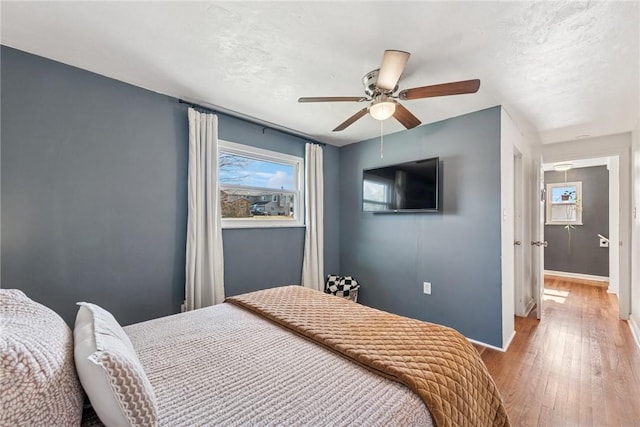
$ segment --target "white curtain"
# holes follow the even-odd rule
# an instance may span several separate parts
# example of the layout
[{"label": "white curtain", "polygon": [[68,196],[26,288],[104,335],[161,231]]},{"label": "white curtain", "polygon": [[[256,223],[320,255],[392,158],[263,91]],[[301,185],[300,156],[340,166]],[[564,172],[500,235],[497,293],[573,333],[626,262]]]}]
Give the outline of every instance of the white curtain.
[{"label": "white curtain", "polygon": [[316,144],[307,143],[305,158],[305,221],[306,225],[304,255],[302,273],[302,285],[313,289],[324,290],[324,263],[323,214],[324,210],[323,201],[323,152],[322,147]]},{"label": "white curtain", "polygon": [[218,125],[217,116],[198,112],[190,107],[188,111],[189,127],[188,211],[186,258],[186,281],[185,285],[186,309],[191,310],[223,302],[224,298],[224,276],[223,251],[218,176]]}]

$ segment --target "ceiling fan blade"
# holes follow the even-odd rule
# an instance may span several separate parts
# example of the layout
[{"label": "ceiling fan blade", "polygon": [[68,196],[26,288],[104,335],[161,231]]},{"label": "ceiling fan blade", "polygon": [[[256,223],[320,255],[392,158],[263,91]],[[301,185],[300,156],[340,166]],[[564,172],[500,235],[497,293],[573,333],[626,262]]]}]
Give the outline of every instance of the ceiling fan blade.
[{"label": "ceiling fan blade", "polygon": [[393,117],[401,123],[406,129],[411,129],[421,124],[421,121],[415,116],[407,109],[405,107],[398,103],[394,112]]},{"label": "ceiling fan blade", "polygon": [[366,115],[368,111],[368,107],[357,112],[342,123],[334,129],[332,130],[335,132],[337,131],[341,131],[345,129],[359,119]]},{"label": "ceiling fan blade", "polygon": [[433,97],[453,95],[473,93],[478,91],[480,84],[480,79],[475,79],[473,80],[469,80],[433,85],[408,89],[401,91],[398,95],[399,98],[405,100],[409,100]]},{"label": "ceiling fan blade", "polygon": [[302,97],[298,99],[298,103],[319,102],[358,102],[367,100],[367,98],[361,96],[359,97]]},{"label": "ceiling fan blade", "polygon": [[396,86],[400,77],[403,72],[410,55],[410,53],[397,50],[385,50],[381,66],[379,70],[376,86],[381,89],[392,91]]}]

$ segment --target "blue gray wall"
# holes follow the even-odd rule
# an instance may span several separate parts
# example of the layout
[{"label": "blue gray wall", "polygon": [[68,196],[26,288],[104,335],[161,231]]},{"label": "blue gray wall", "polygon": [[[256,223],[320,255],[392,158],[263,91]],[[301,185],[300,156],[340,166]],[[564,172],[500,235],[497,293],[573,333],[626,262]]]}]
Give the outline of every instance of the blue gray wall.
[{"label": "blue gray wall", "polygon": [[[184,254],[186,227],[187,126],[186,107],[172,98],[16,50],[1,47],[1,185],[2,245],[1,286],[24,290],[29,296],[59,312],[70,323],[76,315],[75,301],[84,300],[102,304],[126,324],[177,312],[184,294]],[[454,327],[470,338],[501,346],[499,107],[386,136],[384,160],[379,159],[378,138],[341,148],[325,146],[325,271],[355,275],[363,284],[361,302],[397,313]],[[304,228],[224,230],[226,291],[230,295],[277,285],[300,282]],[[372,215],[361,212],[361,175],[364,168],[436,156],[441,158],[441,213],[433,214]],[[305,141],[221,115],[219,122],[220,138],[302,157]],[[422,281],[433,282],[433,295],[422,295]]]},{"label": "blue gray wall", "polygon": [[[341,211],[340,266],[342,275],[354,275],[363,284],[358,300],[368,305],[414,318],[451,326],[470,338],[496,346],[502,347],[501,320],[500,126],[500,108],[496,107],[390,135],[385,136],[384,159],[380,159],[380,142],[378,138],[343,147],[340,158],[340,207]],[[376,214],[362,213],[362,169],[431,157],[440,157],[441,175],[441,213]],[[423,281],[432,282],[432,295],[423,294]]]},{"label": "blue gray wall", "polygon": [[[597,233],[609,237],[609,172],[605,165],[596,167],[577,168],[567,171],[567,182],[582,181],[582,201],[583,209],[582,213],[583,225],[575,225],[571,232],[571,243],[569,247],[569,237],[566,229],[561,225],[545,225],[545,240],[549,243],[544,252],[544,265],[547,270],[585,274],[609,277],[609,248],[600,248]],[[565,182],[565,172],[549,171],[544,174],[545,184]]]},{"label": "blue gray wall", "polygon": [[[1,192],[2,244],[1,287],[22,289],[32,298],[54,309],[70,324],[76,313],[75,301],[86,300],[105,306],[124,324],[140,321],[177,312],[184,296],[184,252],[186,237],[186,209],[188,129],[186,107],[172,98],[3,46],[1,50]],[[300,283],[304,228],[224,230],[226,291],[229,295],[281,284]],[[219,122],[220,138],[304,157],[304,141],[221,115]],[[339,228],[338,212],[328,211],[325,217],[326,271],[339,270],[339,257],[336,250]],[[338,192],[338,148],[325,146],[325,199],[332,200]],[[277,250],[264,251],[272,244]]]}]

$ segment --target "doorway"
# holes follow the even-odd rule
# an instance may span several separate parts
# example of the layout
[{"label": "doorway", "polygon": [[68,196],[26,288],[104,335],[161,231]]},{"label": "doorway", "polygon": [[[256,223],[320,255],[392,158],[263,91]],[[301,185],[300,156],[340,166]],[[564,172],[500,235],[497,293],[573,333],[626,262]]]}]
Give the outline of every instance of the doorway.
[{"label": "doorway", "polygon": [[[563,232],[567,240],[563,243],[565,248],[559,248],[557,241],[553,242],[551,234],[542,239],[546,241],[547,237],[551,240],[550,244],[555,246],[548,249],[558,254],[558,258],[570,259],[570,256],[563,256],[559,249],[571,251],[570,246],[572,238],[574,247],[578,245],[587,246],[592,260],[602,256],[602,251],[609,252],[603,261],[608,269],[595,269],[594,265],[587,265],[587,273],[570,273],[572,268],[553,270],[563,263],[548,266],[544,265],[543,270],[545,274],[557,275],[580,280],[608,280],[608,292],[619,296],[620,317],[624,319],[625,313],[624,308],[627,302],[620,293],[620,270],[623,263],[620,254],[620,245],[610,242],[620,242],[621,209],[620,202],[620,178],[619,155],[603,157],[582,159],[573,159],[554,158],[553,163],[549,162],[543,163],[543,171],[552,171],[554,166],[563,163],[571,166],[574,171],[573,176],[579,176],[578,171],[582,168],[590,168],[600,166],[606,167],[608,182],[607,186],[608,194],[608,205],[607,212],[602,211],[598,212],[598,205],[591,202],[587,216],[590,227],[588,233],[582,233],[582,241],[575,241],[576,227],[584,227],[583,223],[572,227],[555,225],[555,229],[561,227],[562,233],[555,233],[561,236]],[[545,183],[545,203],[549,203],[549,183]],[[606,228],[609,234],[601,233],[596,230]],[[602,225],[602,217],[608,216],[608,220]],[[596,226],[595,231],[591,230],[598,219],[600,224]],[[595,197],[592,191],[588,196],[591,200]],[[546,205],[545,210],[548,215],[550,207]],[[604,270],[606,274],[592,274]],[[544,263],[544,250],[540,261]],[[543,311],[543,307],[539,307],[538,315]],[[544,296],[539,303],[543,306]],[[541,281],[541,287],[544,283],[544,275]]]}]

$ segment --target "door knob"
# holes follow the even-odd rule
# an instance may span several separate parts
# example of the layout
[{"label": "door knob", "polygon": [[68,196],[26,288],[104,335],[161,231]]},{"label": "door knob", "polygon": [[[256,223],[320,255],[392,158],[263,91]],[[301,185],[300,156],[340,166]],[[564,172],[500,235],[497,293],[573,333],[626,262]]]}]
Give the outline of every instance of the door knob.
[{"label": "door knob", "polygon": [[514,242],[514,245],[519,246],[521,245],[521,241],[517,240]]}]

